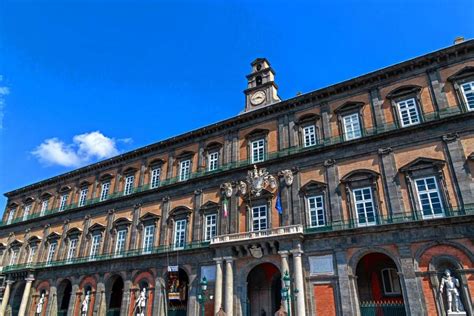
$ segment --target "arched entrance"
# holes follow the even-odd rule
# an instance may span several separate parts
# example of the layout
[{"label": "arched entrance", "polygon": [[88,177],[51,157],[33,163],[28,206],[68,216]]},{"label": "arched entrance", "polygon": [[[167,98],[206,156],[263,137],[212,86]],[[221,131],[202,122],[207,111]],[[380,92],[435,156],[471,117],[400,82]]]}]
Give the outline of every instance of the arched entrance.
[{"label": "arched entrance", "polygon": [[167,272],[167,284],[166,288],[167,296],[167,300],[168,316],[187,316],[188,291],[189,283],[189,279],[186,273],[183,269],[179,268],[177,272]]},{"label": "arched entrance", "polygon": [[16,287],[10,299],[10,304],[9,308],[11,309],[11,315],[13,316],[17,316],[20,308],[22,297],[24,290],[25,286],[25,282],[20,282]]},{"label": "arched entrance", "polygon": [[247,280],[248,287],[247,291],[248,299],[248,316],[271,316],[278,310],[281,304],[281,292],[282,278],[279,269],[274,265],[270,263],[262,263],[252,269],[248,275]]},{"label": "arched entrance", "polygon": [[66,316],[68,311],[69,304],[71,296],[72,289],[72,285],[70,281],[66,279],[60,283],[60,284],[58,288],[58,316]]},{"label": "arched entrance", "polygon": [[382,253],[370,253],[361,258],[357,265],[356,271],[359,302],[361,315],[388,316],[391,315],[406,315],[403,296],[402,289],[397,267],[394,261],[389,257]]},{"label": "arched entrance", "polygon": [[113,277],[109,280],[109,287],[108,285],[109,293],[109,298],[107,312],[107,316],[119,316],[121,308],[124,285],[122,277],[117,275]]}]

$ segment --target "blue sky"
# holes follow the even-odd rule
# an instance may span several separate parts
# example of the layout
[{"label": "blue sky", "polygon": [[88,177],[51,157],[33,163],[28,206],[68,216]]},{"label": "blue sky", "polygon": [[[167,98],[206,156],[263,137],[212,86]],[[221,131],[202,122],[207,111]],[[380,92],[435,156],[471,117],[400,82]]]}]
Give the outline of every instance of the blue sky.
[{"label": "blue sky", "polygon": [[[249,63],[257,57],[267,57],[275,70],[280,96],[285,99],[295,96],[298,91],[307,92],[375,70],[452,44],[456,36],[474,37],[474,0],[440,1],[216,1],[66,1],[16,1],[0,0],[0,7],[0,143],[0,193],[6,192],[73,169],[86,164],[234,116],[244,108],[245,75],[250,71]],[[4,207],[6,199],[1,196],[0,207]]]}]

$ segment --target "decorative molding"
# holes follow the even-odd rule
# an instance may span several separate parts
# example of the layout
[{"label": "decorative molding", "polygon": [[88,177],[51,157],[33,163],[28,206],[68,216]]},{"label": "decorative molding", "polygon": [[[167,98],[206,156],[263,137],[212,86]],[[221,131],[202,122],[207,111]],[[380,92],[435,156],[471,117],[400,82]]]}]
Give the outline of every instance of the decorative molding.
[{"label": "decorative molding", "polygon": [[291,186],[294,180],[294,178],[292,170],[290,170],[286,169],[286,170],[279,171],[278,174],[279,177],[284,179],[286,186]]},{"label": "decorative molding", "polygon": [[459,134],[457,133],[448,133],[450,134],[443,135],[442,138],[444,142],[448,143],[456,141],[458,138],[459,140]]},{"label": "decorative molding", "polygon": [[378,154],[381,155],[387,155],[393,152],[393,149],[390,147],[385,147],[387,148],[382,148],[378,149]]},{"label": "decorative molding", "polygon": [[194,191],[194,195],[199,196],[197,195],[201,195],[203,191],[201,190],[203,189],[197,189],[195,190]]},{"label": "decorative molding", "polygon": [[327,168],[332,166],[336,164],[336,160],[332,159],[329,159],[325,160],[323,164],[325,168],[326,167]]},{"label": "decorative molding", "polygon": [[275,189],[277,187],[277,183],[275,177],[267,172],[265,168],[258,169],[256,165],[254,165],[254,169],[249,171],[247,177],[246,181],[239,181],[239,190],[242,195],[246,195],[247,192],[257,197],[261,196],[261,191],[267,187],[270,186],[271,189]]},{"label": "decorative molding", "polygon": [[228,182],[221,184],[220,188],[221,190],[221,194],[227,198],[231,198],[233,192],[232,183]]}]

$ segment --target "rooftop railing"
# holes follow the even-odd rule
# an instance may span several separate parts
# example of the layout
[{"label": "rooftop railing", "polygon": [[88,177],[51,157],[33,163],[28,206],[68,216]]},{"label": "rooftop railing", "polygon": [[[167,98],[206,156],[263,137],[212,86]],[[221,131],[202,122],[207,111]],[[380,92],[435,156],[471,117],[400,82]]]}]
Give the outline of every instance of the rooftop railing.
[{"label": "rooftop railing", "polygon": [[[395,130],[413,127],[414,125],[407,127],[400,127],[397,122],[389,122],[376,127],[365,128],[361,130],[361,136],[350,140],[346,140],[344,135],[321,139],[315,145],[306,147],[304,146],[295,146],[277,151],[266,153],[262,162],[255,162],[250,159],[245,159],[225,164],[214,170],[210,171],[204,168],[194,172],[190,173],[188,179],[181,181],[179,176],[161,180],[157,186],[153,187],[147,184],[133,188],[129,194],[124,194],[124,191],[111,193],[104,199],[97,198],[89,199],[82,205],[78,205],[78,203],[72,203],[66,206],[61,210],[57,208],[50,209],[42,213],[38,212],[33,213],[27,216],[19,216],[9,222],[0,221],[0,227],[17,223],[53,214],[64,212],[81,207],[93,205],[102,202],[134,194],[175,184],[180,182],[185,183],[189,180],[219,173],[225,171],[255,164],[308,151],[316,150],[333,145],[345,142],[355,141],[362,138],[381,134]],[[434,112],[424,113],[421,117],[421,124],[450,116],[461,114],[459,108],[452,107],[438,112]]]}]

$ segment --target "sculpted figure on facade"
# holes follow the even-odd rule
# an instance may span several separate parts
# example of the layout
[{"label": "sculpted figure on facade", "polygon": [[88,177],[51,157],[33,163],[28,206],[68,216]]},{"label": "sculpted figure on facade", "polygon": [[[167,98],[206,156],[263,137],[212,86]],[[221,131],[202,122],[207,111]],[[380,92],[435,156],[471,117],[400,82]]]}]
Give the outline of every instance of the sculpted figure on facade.
[{"label": "sculpted figure on facade", "polygon": [[284,178],[285,183],[287,186],[291,186],[293,182],[294,178],[293,173],[291,170],[286,169],[279,172],[279,176]]},{"label": "sculpted figure on facade", "polygon": [[135,308],[134,308],[136,312],[135,316],[143,316],[145,315],[146,305],[146,299],[147,301],[146,294],[146,288],[143,288],[140,293],[135,303]]},{"label": "sculpted figure on facade", "polygon": [[[260,196],[261,192],[265,187],[269,186],[273,189],[276,189],[277,183],[275,177],[271,175],[267,172],[265,168],[258,169],[256,165],[254,165],[254,169],[249,171],[247,177],[245,185],[245,189],[243,190],[243,186],[239,184],[241,194],[245,195],[247,191],[247,184],[250,188],[250,192],[256,196]],[[242,185],[243,181],[240,181]]]},{"label": "sculpted figure on facade", "polygon": [[[445,294],[448,303],[447,310],[448,315],[453,312],[455,312],[458,314],[464,310],[460,299],[458,288],[460,287],[460,283],[458,279],[452,276],[451,275],[451,271],[448,269],[446,269],[443,276],[441,280],[440,289],[441,299]],[[463,312],[462,315],[466,315]],[[453,303],[454,300],[454,305]]]},{"label": "sculpted figure on facade", "polygon": [[41,315],[43,310],[43,306],[45,301],[45,294],[43,293],[41,293],[41,297],[40,297],[39,301],[36,306],[36,315]]},{"label": "sculpted figure on facade", "polygon": [[87,316],[87,315],[89,308],[90,297],[90,293],[88,290],[87,292],[84,299],[81,304],[81,316]]},{"label": "sculpted figure on facade", "polygon": [[230,182],[226,182],[221,185],[221,189],[223,194],[226,198],[231,198],[233,192],[232,185]]}]

